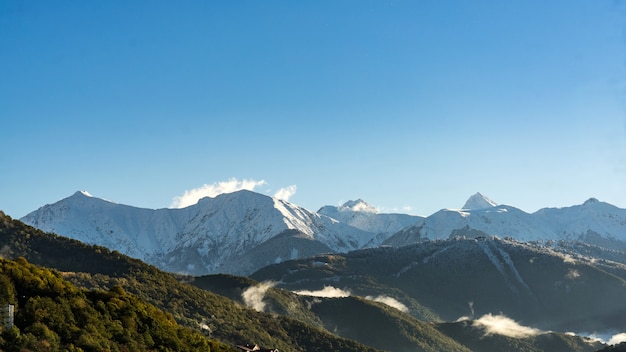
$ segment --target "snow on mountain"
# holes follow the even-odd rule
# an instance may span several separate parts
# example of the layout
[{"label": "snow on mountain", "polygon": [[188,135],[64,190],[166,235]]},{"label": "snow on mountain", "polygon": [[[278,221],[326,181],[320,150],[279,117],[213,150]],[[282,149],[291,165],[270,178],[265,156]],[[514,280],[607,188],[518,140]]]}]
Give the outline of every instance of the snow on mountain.
[{"label": "snow on mountain", "polygon": [[[186,272],[197,275],[220,272],[238,274],[246,274],[259,268],[243,268],[238,265],[239,259],[259,245],[288,230],[295,230],[298,235],[300,247],[310,245],[319,250],[323,248],[332,251],[343,252],[363,247],[371,238],[372,234],[341,223],[324,215],[313,213],[305,209],[287,202],[249,191],[240,191],[201,200],[195,205],[180,209],[144,209],[113,203],[79,192],[54,204],[44,206],[21,219],[25,223],[49,232],[53,232],[91,244],[98,244],[140,259],[169,271]],[[309,253],[308,248],[290,248],[285,250],[292,256],[296,253]],[[270,262],[281,261],[282,257],[267,258]]]},{"label": "snow on mountain", "polygon": [[188,221],[190,216],[187,211],[174,211],[142,209],[110,202],[88,195],[83,192],[76,192],[71,196],[56,203],[45,206],[27,215],[21,219],[25,223],[49,232],[53,232],[91,244],[98,244],[146,261],[150,255],[164,251],[174,244],[173,237],[167,234],[175,231]]},{"label": "snow on mountain", "polygon": [[496,203],[490,199],[478,192],[471,196],[466,202],[462,209],[466,209],[473,210],[480,209],[489,208],[497,206],[497,203]]},{"label": "snow on mountain", "polygon": [[616,248],[626,252],[626,209],[622,209],[598,200],[594,198],[590,198],[582,204],[569,207],[559,208],[547,208],[541,209],[534,213],[533,216],[542,219],[559,238],[573,240],[579,240],[593,244],[606,247],[618,247]]},{"label": "snow on mountain", "polygon": [[340,206],[325,206],[319,209],[317,213],[325,215],[338,221],[367,232],[377,234],[368,244],[368,246],[377,246],[389,236],[405,228],[414,224],[424,217],[402,214],[379,213],[377,209],[360,199],[354,201],[348,201]]},{"label": "snow on mountain", "polygon": [[349,201],[345,202],[342,206],[339,207],[341,211],[349,211],[367,213],[377,214],[378,210],[361,199],[357,199],[356,201]]},{"label": "snow on mountain", "polygon": [[546,227],[541,219],[536,219],[532,215],[510,206],[500,205],[490,208],[468,209],[457,210],[451,209],[443,209],[428,217],[409,228],[404,229],[400,232],[392,236],[383,243],[396,246],[412,243],[426,239],[443,239],[451,237],[473,237],[490,236],[511,237],[521,241],[527,241],[547,239],[554,239],[554,235]]},{"label": "snow on mountain", "polygon": [[382,214],[362,200],[350,201],[340,206],[324,206],[316,214],[288,202],[249,191],[242,191],[202,199],[196,204],[182,209],[144,209],[115,203],[98,198],[82,191],[53,204],[44,206],[20,219],[29,225],[91,244],[97,244],[142,260],[168,271],[199,275],[214,273],[248,274],[266,265],[327,252],[346,252],[356,249],[385,245],[400,246],[431,239],[443,239],[453,237],[510,237],[520,241],[576,240],[605,248],[626,252],[626,210],[592,198],[580,205],[562,208],[546,208],[530,214],[509,205],[497,205],[479,192],[471,197],[462,209],[443,209],[425,218],[403,214]]},{"label": "snow on mountain", "polygon": [[626,210],[604,203],[592,198],[583,204],[565,208],[550,208],[542,209],[531,215],[517,208],[506,205],[497,205],[478,192],[470,198],[462,209],[443,209],[408,227],[389,237],[383,244],[400,246],[428,239],[442,239],[452,237],[474,237],[489,236],[510,237],[520,241],[565,240],[578,240],[607,248],[616,248],[626,252]]}]

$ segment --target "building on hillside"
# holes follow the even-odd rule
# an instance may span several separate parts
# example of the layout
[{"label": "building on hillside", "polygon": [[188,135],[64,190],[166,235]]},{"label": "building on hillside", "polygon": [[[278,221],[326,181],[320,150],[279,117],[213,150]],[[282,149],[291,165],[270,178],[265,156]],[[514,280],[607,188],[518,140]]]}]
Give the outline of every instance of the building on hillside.
[{"label": "building on hillside", "polygon": [[10,304],[3,304],[0,308],[0,322],[4,328],[11,328],[14,324],[14,305]]},{"label": "building on hillside", "polygon": [[252,351],[257,352],[279,352],[279,350],[277,349],[262,349],[257,345],[252,346],[249,344],[245,344],[247,345],[237,345],[237,349],[238,348],[243,351],[248,352]]}]

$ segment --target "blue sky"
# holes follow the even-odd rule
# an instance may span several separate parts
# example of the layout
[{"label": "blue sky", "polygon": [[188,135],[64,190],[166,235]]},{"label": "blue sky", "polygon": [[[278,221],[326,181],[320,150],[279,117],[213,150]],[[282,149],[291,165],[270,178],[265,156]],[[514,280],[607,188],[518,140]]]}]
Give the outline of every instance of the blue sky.
[{"label": "blue sky", "polygon": [[384,211],[427,215],[446,207],[460,207],[469,196],[479,191],[497,202],[516,206],[526,211],[579,204],[592,197],[626,208],[626,3],[619,1],[564,0],[548,1],[182,1],[7,1],[0,2],[0,209],[15,218],[81,190],[120,203],[151,208],[170,207],[174,199],[204,186],[214,190],[220,182],[249,180],[256,191],[270,195],[289,186],[289,201],[314,211],[324,205],[360,198]]}]

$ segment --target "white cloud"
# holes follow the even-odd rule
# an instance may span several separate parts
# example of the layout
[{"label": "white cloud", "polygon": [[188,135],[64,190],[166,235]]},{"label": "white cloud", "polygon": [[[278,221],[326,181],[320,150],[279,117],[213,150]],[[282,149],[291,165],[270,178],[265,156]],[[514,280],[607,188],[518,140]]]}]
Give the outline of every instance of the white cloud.
[{"label": "white cloud", "polygon": [[325,286],[323,289],[315,291],[303,290],[293,292],[300,295],[319,297],[332,298],[342,297],[346,297],[351,296],[351,292],[346,290],[339,289],[332,286]]},{"label": "white cloud", "polygon": [[403,312],[408,312],[408,308],[402,303],[396,299],[388,296],[382,295],[380,295],[375,297],[373,296],[366,296],[365,298],[369,300],[371,300],[385,304],[393,308],[395,308]]},{"label": "white cloud", "polygon": [[297,188],[296,185],[291,185],[280,189],[274,194],[274,198],[281,199],[279,200],[289,201],[289,198],[293,196],[296,192]]},{"label": "white cloud", "polygon": [[265,310],[265,303],[263,299],[268,289],[275,286],[275,282],[264,282],[255,286],[251,286],[242,292],[242,298],[245,304],[249,307],[261,312]]},{"label": "white cloud", "polygon": [[502,335],[514,338],[523,338],[538,335],[545,332],[535,328],[523,326],[514,321],[514,320],[503,315],[498,315],[486,314],[473,322],[473,326],[478,326],[485,330],[485,335],[490,335],[495,334]]},{"label": "white cloud", "polygon": [[613,345],[618,344],[622,342],[626,342],[626,333],[620,333],[612,336],[610,340],[607,342],[609,345]]},{"label": "white cloud", "polygon": [[206,184],[198,188],[186,190],[182,196],[178,196],[174,198],[169,208],[182,208],[196,204],[201,198],[208,197],[214,197],[220,194],[235,192],[241,190],[247,190],[254,191],[257,187],[267,184],[263,179],[259,181],[250,179],[238,180],[236,178],[232,178],[226,181],[217,182],[212,184]]}]

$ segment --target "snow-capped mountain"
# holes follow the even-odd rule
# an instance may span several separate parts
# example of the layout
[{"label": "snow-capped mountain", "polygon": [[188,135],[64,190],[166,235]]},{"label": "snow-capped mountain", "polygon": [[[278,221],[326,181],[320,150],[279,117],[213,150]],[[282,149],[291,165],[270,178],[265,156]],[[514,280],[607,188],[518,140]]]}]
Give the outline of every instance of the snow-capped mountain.
[{"label": "snow-capped mountain", "polygon": [[353,201],[348,201],[340,206],[332,206],[328,205],[319,209],[318,213],[328,216],[346,224],[376,235],[367,246],[377,246],[389,236],[405,228],[414,224],[423,219],[423,217],[405,214],[383,213],[379,213],[377,209],[360,199]]},{"label": "snow-capped mountain", "polygon": [[471,210],[489,208],[499,205],[493,201],[480,193],[481,192],[477,192],[477,193],[471,196],[466,202],[462,209],[466,209]]},{"label": "snow-capped mountain", "polygon": [[532,215],[542,221],[548,226],[552,233],[556,234],[560,238],[570,240],[577,240],[612,249],[617,249],[626,252],[626,209],[622,209],[598,200],[594,198],[590,198],[582,204],[564,208],[547,208],[541,209]]},{"label": "snow-capped mountain", "polygon": [[20,219],[29,225],[91,244],[97,244],[142,260],[168,271],[189,273],[196,275],[211,273],[249,274],[266,265],[323,253],[340,253],[362,248],[382,245],[401,246],[431,239],[486,237],[490,236],[509,237],[519,241],[535,241],[576,240],[626,253],[626,210],[592,198],[580,205],[562,208],[545,208],[531,214],[509,205],[500,205],[479,193],[470,197],[461,209],[443,209],[425,218],[403,214],[382,214],[362,200],[350,201],[340,206],[325,206],[315,213],[288,202],[249,191],[240,191],[201,200],[195,205],[180,209],[144,209],[115,203],[94,197],[85,192],[79,192],[54,204],[44,206]]},{"label": "snow-capped mountain", "polygon": [[[53,204],[44,206],[20,219],[29,225],[88,243],[101,245],[145,261],[168,271],[189,273],[196,275],[218,273],[248,274],[262,266],[288,259],[293,259],[324,252],[345,252],[363,247],[372,238],[372,234],[341,223],[329,217],[312,212],[287,202],[249,191],[240,191],[202,199],[195,205],[180,209],[145,209],[118,204],[91,196],[85,192],[80,192]],[[272,252],[259,252],[258,247],[272,240]]]},{"label": "snow-capped mountain", "polygon": [[626,250],[626,211],[593,198],[580,205],[562,208],[545,208],[531,214],[514,207],[506,205],[499,205],[479,193],[469,198],[462,209],[443,209],[408,227],[389,237],[383,244],[395,246],[405,245],[428,239],[442,239],[452,237],[478,237],[489,236],[510,237],[520,241],[571,240],[581,241],[609,248]]}]

